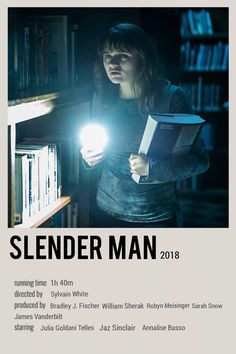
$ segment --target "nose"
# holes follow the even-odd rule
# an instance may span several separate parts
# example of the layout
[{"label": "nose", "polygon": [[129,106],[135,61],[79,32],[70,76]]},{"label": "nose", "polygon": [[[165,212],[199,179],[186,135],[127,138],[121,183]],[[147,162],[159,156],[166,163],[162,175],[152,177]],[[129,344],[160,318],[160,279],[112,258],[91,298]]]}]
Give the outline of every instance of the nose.
[{"label": "nose", "polygon": [[119,65],[120,61],[120,60],[119,56],[115,56],[117,55],[113,56],[112,57],[110,60],[109,66],[110,65],[112,67],[114,67],[115,65],[115,67]]}]

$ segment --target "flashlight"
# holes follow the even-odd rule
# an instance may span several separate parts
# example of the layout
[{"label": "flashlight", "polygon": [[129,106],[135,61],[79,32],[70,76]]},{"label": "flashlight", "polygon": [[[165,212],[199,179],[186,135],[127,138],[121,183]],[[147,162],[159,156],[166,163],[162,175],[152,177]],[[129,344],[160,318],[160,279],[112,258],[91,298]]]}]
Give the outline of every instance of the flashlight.
[{"label": "flashlight", "polygon": [[107,144],[108,142],[108,136],[106,130],[101,126],[97,124],[89,124],[82,128],[82,129],[79,135],[79,138],[83,148],[87,150],[103,150]]}]

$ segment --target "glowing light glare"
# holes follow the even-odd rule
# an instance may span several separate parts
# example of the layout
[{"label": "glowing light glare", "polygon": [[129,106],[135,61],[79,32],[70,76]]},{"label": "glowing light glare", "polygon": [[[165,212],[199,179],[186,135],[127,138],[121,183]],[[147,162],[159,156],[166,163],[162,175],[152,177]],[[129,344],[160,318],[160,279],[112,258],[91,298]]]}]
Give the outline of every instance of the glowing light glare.
[{"label": "glowing light glare", "polygon": [[82,129],[79,136],[82,146],[87,149],[90,150],[104,149],[106,145],[108,142],[108,136],[106,130],[101,126],[97,124],[89,124]]}]

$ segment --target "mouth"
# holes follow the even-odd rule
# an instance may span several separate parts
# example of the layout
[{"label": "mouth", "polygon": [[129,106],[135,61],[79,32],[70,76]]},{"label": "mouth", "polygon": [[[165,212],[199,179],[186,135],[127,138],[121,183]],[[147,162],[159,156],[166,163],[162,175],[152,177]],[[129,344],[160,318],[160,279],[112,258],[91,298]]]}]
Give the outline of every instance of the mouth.
[{"label": "mouth", "polygon": [[110,70],[110,75],[113,76],[117,76],[121,75],[121,72],[116,70],[112,70],[111,72]]}]

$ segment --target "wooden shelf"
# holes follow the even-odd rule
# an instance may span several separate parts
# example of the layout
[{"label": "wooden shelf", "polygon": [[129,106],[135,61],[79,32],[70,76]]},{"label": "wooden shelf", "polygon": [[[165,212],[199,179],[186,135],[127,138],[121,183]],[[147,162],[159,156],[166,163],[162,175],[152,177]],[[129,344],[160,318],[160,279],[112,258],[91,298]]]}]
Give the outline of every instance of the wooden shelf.
[{"label": "wooden shelf", "polygon": [[8,101],[8,125],[9,126],[46,115],[53,111],[56,111],[90,101],[92,94],[92,90],[90,85],[85,86],[87,87],[83,87],[67,90],[63,92],[56,92],[48,94],[36,96],[27,97],[19,99]]},{"label": "wooden shelf", "polygon": [[29,96],[19,97],[15,99],[12,99],[8,100],[8,107],[10,107],[25,103],[35,102],[35,101],[39,102],[39,101],[41,102],[45,100],[51,100],[56,98],[59,97],[60,93],[56,91],[52,92],[54,93],[48,93],[36,94],[32,94]]},{"label": "wooden shelf", "polygon": [[14,226],[16,228],[35,228],[41,225],[42,224],[52,216],[71,202],[71,196],[63,196],[52,204],[47,207],[40,212],[35,216],[31,217],[27,222],[23,224],[19,224]]},{"label": "wooden shelf", "polygon": [[27,99],[18,100],[14,101],[10,101],[8,105],[8,125],[12,125],[18,123],[42,116],[49,113],[53,110],[54,104],[55,99],[57,98],[57,94],[52,94],[47,97],[46,96],[38,97],[31,97]]}]

